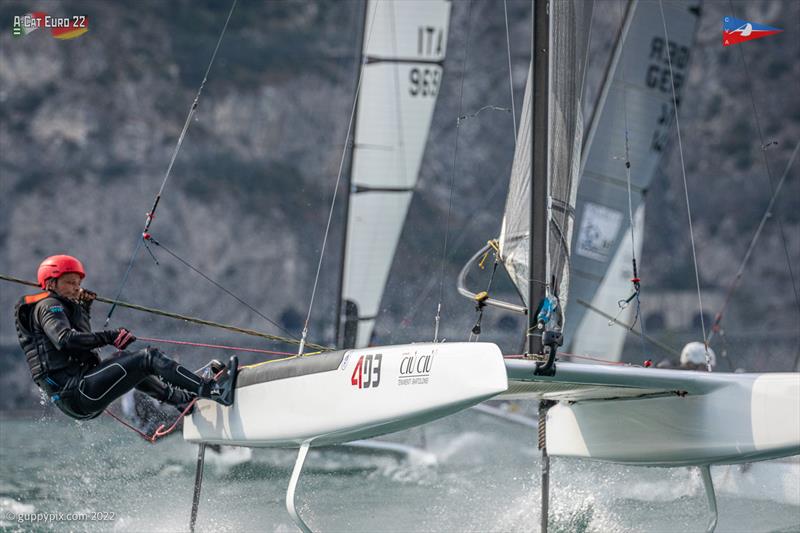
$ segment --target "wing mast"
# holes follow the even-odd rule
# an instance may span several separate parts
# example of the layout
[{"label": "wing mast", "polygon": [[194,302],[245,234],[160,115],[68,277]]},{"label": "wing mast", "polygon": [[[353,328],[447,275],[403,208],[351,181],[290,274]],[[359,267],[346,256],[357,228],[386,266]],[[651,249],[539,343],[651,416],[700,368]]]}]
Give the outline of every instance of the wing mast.
[{"label": "wing mast", "polygon": [[548,221],[547,203],[549,196],[549,152],[548,148],[549,118],[549,69],[550,31],[548,3],[543,1],[533,1],[533,15],[532,52],[533,94],[532,98],[533,116],[531,123],[531,149],[533,156],[531,164],[530,212],[528,298],[526,341],[526,350],[528,355],[538,354],[542,353],[542,334],[537,325],[537,317],[533,309],[545,298],[547,285]]}]

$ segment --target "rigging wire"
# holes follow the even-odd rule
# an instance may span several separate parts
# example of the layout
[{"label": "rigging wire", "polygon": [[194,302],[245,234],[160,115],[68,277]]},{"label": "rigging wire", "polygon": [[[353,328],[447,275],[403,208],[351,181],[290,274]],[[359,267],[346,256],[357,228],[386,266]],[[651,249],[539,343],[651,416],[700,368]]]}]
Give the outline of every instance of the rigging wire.
[{"label": "rigging wire", "polygon": [[[131,303],[119,300],[105,298],[99,295],[94,299],[99,302],[118,306],[159,316],[226,330],[232,332],[290,344],[300,344],[297,340],[283,337],[254,330],[207,320],[196,317],[189,316]],[[41,290],[40,285],[37,283],[2,274],[0,274],[0,280],[30,286]],[[332,350],[332,348],[306,342],[306,346],[326,351]]]},{"label": "rigging wire", "polygon": [[768,219],[771,218],[774,205],[788,175],[789,171],[793,164],[800,148],[800,141],[795,146],[785,169],[774,191],[747,249],[744,257],[729,287],[724,301],[720,310],[715,317],[709,338],[709,343],[716,332],[720,330],[720,324],[725,311],[731,299],[733,294],[738,287],[743,275],[746,266],[755,248],[755,246]]},{"label": "rigging wire", "polygon": [[[680,159],[686,204],[693,261],[699,307],[699,312],[704,345],[707,370],[711,372],[712,368],[705,325],[705,320],[703,314],[703,307],[698,264],[697,261],[695,240],[693,230],[691,210],[681,136],[677,105],[677,99],[674,81],[674,76],[669,47],[665,47],[667,55],[673,99],[673,106]],[[659,0],[659,4],[661,15],[661,19],[664,31],[665,41],[669,43],[669,37],[667,29],[663,6],[663,0]]]},{"label": "rigging wire", "polygon": [[[460,120],[457,118],[456,125],[454,150],[449,191],[448,209],[446,219],[439,283],[439,296],[435,318],[434,338],[434,342],[438,342],[438,338],[441,314],[445,269],[447,254],[448,242],[454,190],[460,128]],[[471,24],[471,15],[473,2],[470,0],[468,6],[466,39],[462,67],[458,115],[459,118],[462,113],[463,105],[464,81],[466,74],[466,69],[469,47]]]},{"label": "rigging wire", "polygon": [[[119,287],[114,298],[115,301],[120,299],[123,290],[127,282],[129,275],[133,268],[134,262],[145,239],[139,237],[133,253],[126,268],[126,269]],[[114,312],[118,304],[114,303],[110,308],[105,320],[103,327],[107,327]]]},{"label": "rigging wire", "polygon": [[183,341],[171,339],[166,339],[138,336],[137,340],[149,342],[153,342],[170,344],[182,346],[187,346],[227,350],[239,352],[245,352],[272,355],[293,356],[295,352],[288,352],[250,348],[225,345],[192,342],[188,341]]},{"label": "rigging wire", "polygon": [[513,135],[515,147],[516,147],[517,128],[516,119],[516,115],[514,99],[513,70],[512,69],[511,52],[507,5],[507,0],[503,0],[505,20],[505,27],[507,50],[507,54],[509,74],[509,88],[511,104],[511,108],[513,127]]},{"label": "rigging wire", "polygon": [[[407,327],[411,320],[416,314],[417,309],[425,304],[431,293],[435,288],[438,281],[437,277],[430,277],[427,284],[415,299],[414,303],[404,315],[400,323],[402,327]],[[479,217],[470,217],[460,232],[458,237],[450,248],[455,249],[459,249],[461,245],[471,234],[471,227],[478,222]],[[501,180],[496,180],[493,186],[485,195],[484,204],[490,205],[502,190],[505,183]],[[384,328],[385,333],[391,334],[393,332]]]},{"label": "rigging wire", "polygon": [[[307,314],[304,325],[297,355],[301,356],[306,345],[309,324],[319,280],[329,234],[338,191],[342,175],[348,147],[350,146],[350,138],[362,83],[366,58],[364,58],[360,70],[351,110],[344,144],[330,206],[325,230],[314,281]],[[367,37],[365,48],[368,48],[374,26],[374,21],[377,10],[377,5],[373,10],[372,17],[369,24],[369,31]]]},{"label": "rigging wire", "polygon": [[[746,61],[743,48],[739,47],[740,58],[745,75],[745,79],[752,108],[756,127],[758,133],[763,160],[766,171],[771,194],[774,194],[773,178],[766,150],[777,143],[776,141],[765,142],[760,119],[754,96],[751,77],[750,78],[749,67]],[[792,266],[785,233],[782,221],[779,215],[776,215],[776,221],[778,225],[780,235],[795,299],[795,304],[800,314],[800,297]],[[799,346],[793,369],[797,367],[797,363],[800,358],[800,348]],[[729,5],[731,10],[732,16],[736,17],[733,3],[729,0]]]},{"label": "rigging wire", "polygon": [[[630,237],[632,264],[632,280],[634,291],[633,295],[625,300],[618,302],[620,310],[618,316],[626,309],[628,304],[635,298],[636,302],[635,313],[631,329],[639,322],[641,333],[640,338],[641,342],[642,356],[646,357],[647,350],[645,326],[644,321],[641,317],[641,301],[640,297],[641,287],[637,264],[635,229],[635,220],[632,205],[632,186],[629,135],[629,129],[627,107],[627,88],[625,78],[625,42],[628,34],[622,31],[621,55],[619,65],[621,69],[621,84],[623,104],[625,160],[625,168],[629,214]],[[622,0],[618,4],[621,23],[621,28],[625,23],[625,15],[622,6]]]},{"label": "rigging wire", "polygon": [[[499,111],[510,112],[512,116],[513,132],[512,138],[516,149],[517,135],[517,129],[512,68],[507,6],[507,0],[504,0],[505,28],[506,32],[507,58],[509,70],[509,90],[512,107],[508,108],[489,104],[482,107],[475,112],[465,115],[459,114],[457,121],[457,128],[466,120],[477,117],[484,111]],[[416,313],[416,309],[426,301],[438,280],[434,276],[429,281],[414,304],[401,321],[401,324],[407,324]],[[478,219],[472,216],[469,220],[452,247],[457,249],[469,234],[467,230]],[[484,204],[489,204],[494,199],[504,183],[499,179],[489,192],[484,200]],[[434,337],[438,339],[438,327]],[[492,286],[490,281],[487,291]],[[494,269],[498,260],[496,256]],[[391,332],[386,330],[387,334]]]},{"label": "rigging wire", "polygon": [[[618,320],[618,318],[613,316],[594,306],[590,303],[578,298],[575,302],[581,305],[603,317],[609,320],[609,324],[614,324],[624,328],[634,335],[642,337],[646,334],[638,332],[634,329],[635,324],[627,324]],[[680,357],[680,351],[669,346],[650,336],[647,336],[647,341],[668,353],[676,357]]]},{"label": "rigging wire", "polygon": [[289,337],[295,340],[299,340],[294,335],[275,321],[264,314],[256,308],[216,281],[201,271],[196,267],[181,257],[165,245],[148,234],[144,240],[157,246],[165,251],[174,258],[187,267],[243,305],[270,324],[277,328]]},{"label": "rigging wire", "polygon": [[[125,286],[137,255],[142,245],[142,240],[147,235],[166,185],[192,119],[197,108],[200,96],[205,85],[232,15],[235,9],[238,0],[233,0],[232,4],[208,65],[201,83],[189,111],[173,152],[163,180],[150,210],[147,214],[142,234],[142,239],[138,240],[124,276],[116,295],[115,300],[119,299]],[[108,325],[117,305],[112,305],[105,320],[104,327]]]}]

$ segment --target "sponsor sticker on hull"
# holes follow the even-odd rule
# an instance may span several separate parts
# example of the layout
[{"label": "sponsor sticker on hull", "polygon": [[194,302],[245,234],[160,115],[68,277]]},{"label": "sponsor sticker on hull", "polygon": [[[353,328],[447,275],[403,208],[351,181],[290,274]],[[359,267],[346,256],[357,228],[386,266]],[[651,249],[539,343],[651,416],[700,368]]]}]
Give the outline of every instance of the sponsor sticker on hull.
[{"label": "sponsor sticker on hull", "polygon": [[415,352],[412,354],[405,354],[400,363],[398,382],[399,386],[416,385],[428,385],[433,365],[434,353],[423,353]]},{"label": "sponsor sticker on hull", "polygon": [[351,375],[351,386],[356,387],[361,390],[365,389],[376,388],[381,384],[381,369],[383,354],[370,354],[360,356]]}]

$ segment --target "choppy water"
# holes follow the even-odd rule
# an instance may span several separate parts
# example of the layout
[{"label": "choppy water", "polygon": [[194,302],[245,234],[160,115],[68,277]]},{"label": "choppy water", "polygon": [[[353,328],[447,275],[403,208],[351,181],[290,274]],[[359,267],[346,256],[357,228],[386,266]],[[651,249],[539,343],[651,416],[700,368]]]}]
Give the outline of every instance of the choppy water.
[{"label": "choppy water", "polygon": [[[425,447],[436,459],[401,460],[385,455],[368,455],[337,449],[311,450],[298,491],[300,512],[315,531],[466,531],[495,532],[538,531],[539,518],[539,461],[533,430],[469,411],[397,436],[401,440]],[[57,414],[38,420],[0,420],[0,530],[9,531],[187,531],[192,494],[196,448],[178,436],[150,445],[106,416],[88,423],[74,423]],[[707,522],[705,498],[699,475],[687,469],[639,468],[554,458],[552,468],[552,532],[703,531]],[[294,458],[292,450],[255,450],[249,463],[228,465],[209,451],[197,531],[296,531],[284,508],[284,496]],[[756,464],[744,473],[740,467],[716,467],[714,476],[718,489],[720,520],[718,531],[800,531],[800,461],[794,460]],[[114,513],[112,521],[100,522],[21,523],[12,516],[57,512]]]}]

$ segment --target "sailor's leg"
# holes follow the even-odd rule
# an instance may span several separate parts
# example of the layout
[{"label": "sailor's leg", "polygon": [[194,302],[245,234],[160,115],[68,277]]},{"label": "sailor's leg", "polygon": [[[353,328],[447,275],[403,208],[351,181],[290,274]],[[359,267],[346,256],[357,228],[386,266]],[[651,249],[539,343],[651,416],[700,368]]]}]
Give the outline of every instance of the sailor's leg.
[{"label": "sailor's leg", "polygon": [[196,394],[202,398],[211,399],[225,405],[232,405],[234,396],[236,375],[238,370],[238,360],[235,356],[231,357],[227,372],[227,376],[218,381],[205,379],[169,358],[157,349],[149,347],[144,351],[143,363],[148,372],[158,376],[167,383]]},{"label": "sailor's leg", "polygon": [[298,450],[298,455],[293,469],[286,495],[285,501],[287,510],[294,522],[303,533],[312,533],[311,530],[298,514],[295,505],[295,494],[296,488],[306,457],[310,445],[310,441],[305,441]]},{"label": "sailor's leg", "polygon": [[201,378],[167,357],[158,350],[149,347],[135,352],[120,351],[114,358],[105,361],[84,376],[78,385],[78,398],[81,408],[89,412],[102,411],[111,403],[150,376],[156,375],[169,384],[191,392],[197,392],[205,383]]},{"label": "sailor's leg", "polygon": [[174,360],[169,358],[159,350],[150,346],[136,353],[141,354],[142,364],[149,374],[158,376],[164,381],[169,384],[191,392],[196,392],[204,384],[205,380]]},{"label": "sailor's leg", "polygon": [[136,385],[136,389],[159,401],[178,407],[184,406],[193,399],[196,395],[184,390],[169,385],[154,376],[149,376]]},{"label": "sailor's leg", "polygon": [[132,389],[148,375],[135,353],[120,352],[120,356],[105,361],[89,372],[78,382],[75,400],[81,410],[85,412],[100,412],[117,399]]}]

